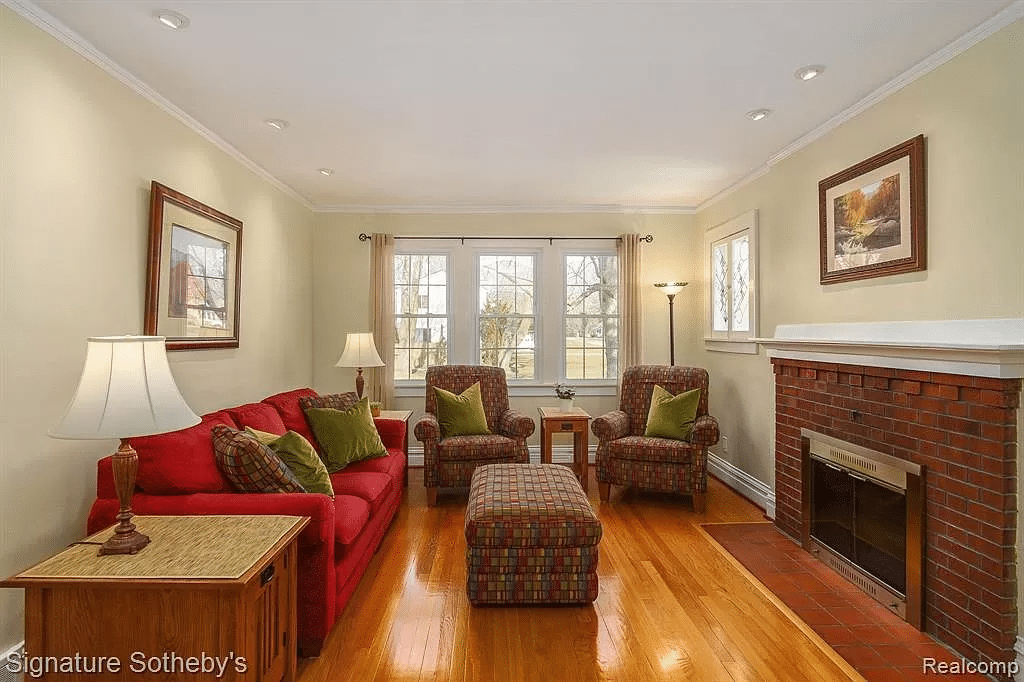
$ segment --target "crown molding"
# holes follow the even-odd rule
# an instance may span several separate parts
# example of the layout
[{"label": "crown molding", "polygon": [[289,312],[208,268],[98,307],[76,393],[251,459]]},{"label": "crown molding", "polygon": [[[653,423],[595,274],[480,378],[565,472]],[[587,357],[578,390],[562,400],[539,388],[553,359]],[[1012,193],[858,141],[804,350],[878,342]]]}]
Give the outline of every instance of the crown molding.
[{"label": "crown molding", "polygon": [[892,79],[849,107],[772,155],[762,166],[752,171],[736,182],[697,205],[697,212],[703,211],[742,187],[765,174],[774,166],[913,82],[966,51],[983,40],[1024,17],[1024,0],[1018,0],[975,28]]},{"label": "crown molding", "polygon": [[627,205],[611,204],[549,205],[402,205],[353,205],[317,206],[312,209],[318,213],[367,214],[572,214],[576,213],[613,214],[635,213],[643,214],[692,215],[697,212],[697,207],[681,206]]},{"label": "crown molding", "polygon": [[82,36],[68,27],[55,17],[30,2],[19,0],[0,0],[0,4],[8,7],[24,19],[62,43],[167,113],[238,162],[247,169],[308,209],[314,208],[310,202],[291,187],[282,182],[229,143],[211,131],[134,75],[116,63]]}]

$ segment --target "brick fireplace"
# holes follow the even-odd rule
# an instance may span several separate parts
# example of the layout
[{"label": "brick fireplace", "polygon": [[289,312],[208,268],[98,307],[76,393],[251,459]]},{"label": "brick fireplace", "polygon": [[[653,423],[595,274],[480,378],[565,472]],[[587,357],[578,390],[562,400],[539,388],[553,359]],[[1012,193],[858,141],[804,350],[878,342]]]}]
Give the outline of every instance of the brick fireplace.
[{"label": "brick fireplace", "polygon": [[1014,661],[1014,645],[1018,632],[1016,563],[1018,411],[1022,379],[991,374],[1019,374],[1018,368],[992,364],[992,355],[952,353],[937,340],[922,342],[914,353],[906,352],[906,340],[900,339],[903,350],[887,356],[877,341],[807,339],[807,326],[799,326],[803,341],[778,336],[770,344],[775,384],[775,523],[793,538],[802,538],[801,428],[811,430],[923,466],[925,544],[923,578],[924,630],[971,660]]}]

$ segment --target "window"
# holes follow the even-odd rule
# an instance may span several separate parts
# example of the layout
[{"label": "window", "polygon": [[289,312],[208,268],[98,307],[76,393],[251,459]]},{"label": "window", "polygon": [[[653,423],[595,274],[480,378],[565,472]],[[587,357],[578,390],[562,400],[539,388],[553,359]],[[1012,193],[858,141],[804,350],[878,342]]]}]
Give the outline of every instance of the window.
[{"label": "window", "polygon": [[504,367],[508,379],[532,379],[536,377],[534,336],[536,325],[535,295],[536,287],[535,275],[536,255],[491,255],[478,255],[478,288],[477,305],[479,310],[477,343],[480,364]]},{"label": "window", "polygon": [[589,382],[598,394],[613,386],[618,372],[618,259],[611,243],[582,240],[569,242],[525,241],[510,247],[508,242],[459,242],[438,240],[417,242],[405,251],[400,244],[395,259],[396,387],[421,385],[427,367],[436,364],[481,364],[504,367],[510,386],[530,394],[530,387],[545,386],[531,394],[547,395],[552,384],[569,379],[582,388]]},{"label": "window", "polygon": [[427,366],[447,363],[449,330],[448,301],[448,256],[441,254],[404,254],[395,256],[394,264],[395,296],[395,380],[424,379]]},{"label": "window", "polygon": [[566,255],[565,260],[565,304],[564,365],[566,379],[595,379],[616,378],[618,371],[618,257],[613,255]]},{"label": "window", "polygon": [[757,336],[756,263],[757,213],[751,211],[708,231],[705,241],[707,247],[709,292],[706,341],[707,349],[757,353],[756,345],[749,342]]}]

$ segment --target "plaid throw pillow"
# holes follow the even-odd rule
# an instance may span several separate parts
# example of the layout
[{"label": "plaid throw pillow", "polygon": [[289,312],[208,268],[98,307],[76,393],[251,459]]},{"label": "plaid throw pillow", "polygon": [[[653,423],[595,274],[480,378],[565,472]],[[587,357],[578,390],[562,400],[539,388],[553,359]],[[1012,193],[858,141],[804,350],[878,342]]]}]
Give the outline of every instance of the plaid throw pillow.
[{"label": "plaid throw pillow", "polygon": [[211,432],[216,460],[220,470],[238,492],[249,493],[306,492],[292,473],[276,454],[249,434],[245,433],[224,425],[217,425],[212,428]]},{"label": "plaid throw pillow", "polygon": [[318,396],[308,396],[300,398],[299,403],[300,408],[305,412],[313,408],[327,408],[343,411],[347,410],[360,401],[355,392],[347,392],[345,393],[324,395]]}]

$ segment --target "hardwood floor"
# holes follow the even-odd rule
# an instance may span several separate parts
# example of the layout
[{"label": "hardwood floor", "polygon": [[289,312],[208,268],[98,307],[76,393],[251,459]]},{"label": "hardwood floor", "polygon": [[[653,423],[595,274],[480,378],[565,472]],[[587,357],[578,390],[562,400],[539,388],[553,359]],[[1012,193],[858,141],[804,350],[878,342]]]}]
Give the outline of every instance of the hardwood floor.
[{"label": "hardwood floor", "polygon": [[698,526],[703,523],[763,520],[761,511],[717,481],[711,481],[705,514],[694,514],[688,498],[614,490],[609,504],[598,501],[596,482],[591,478],[591,499],[605,530],[600,547],[600,595],[591,607],[471,607],[466,596],[465,540],[462,534],[466,492],[440,494],[437,507],[427,507],[421,470],[412,470],[404,504],[356,592],[330,636],[319,658],[299,661],[300,682],[392,680],[514,681],[655,680],[693,680],[701,682],[763,680],[814,682],[863,679],[778,600],[749,580],[747,572]]}]

